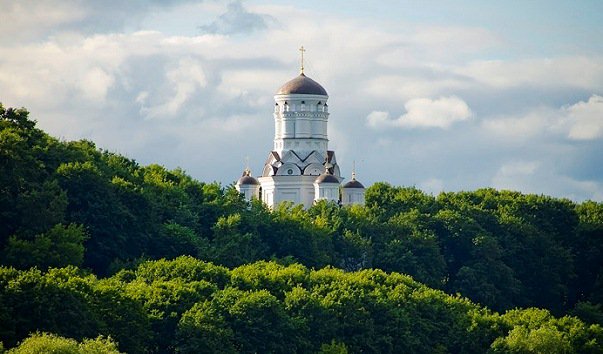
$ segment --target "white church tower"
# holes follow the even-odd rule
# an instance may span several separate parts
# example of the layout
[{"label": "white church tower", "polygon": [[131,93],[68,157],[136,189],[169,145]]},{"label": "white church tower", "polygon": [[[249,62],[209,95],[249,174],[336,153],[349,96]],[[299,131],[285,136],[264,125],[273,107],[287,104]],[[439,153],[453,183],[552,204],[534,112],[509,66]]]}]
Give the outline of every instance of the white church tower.
[{"label": "white church tower", "polygon": [[[265,163],[262,174],[258,179],[261,186],[261,198],[268,206],[273,207],[283,201],[290,201],[296,204],[302,204],[308,209],[314,202],[323,199],[340,203],[340,184],[342,180],[334,151],[328,150],[328,137],[327,130],[329,114],[327,101],[329,97],[326,90],[318,83],[304,74],[303,59],[304,50],[302,46],[301,50],[301,70],[300,75],[282,85],[275,95],[274,118],[275,127],[274,146]],[[364,200],[363,196],[354,200]]]},{"label": "white church tower", "polygon": [[352,174],[352,178],[349,182],[345,183],[341,189],[341,203],[343,206],[357,204],[364,205],[365,201],[365,186],[356,179],[355,166],[354,166]]}]

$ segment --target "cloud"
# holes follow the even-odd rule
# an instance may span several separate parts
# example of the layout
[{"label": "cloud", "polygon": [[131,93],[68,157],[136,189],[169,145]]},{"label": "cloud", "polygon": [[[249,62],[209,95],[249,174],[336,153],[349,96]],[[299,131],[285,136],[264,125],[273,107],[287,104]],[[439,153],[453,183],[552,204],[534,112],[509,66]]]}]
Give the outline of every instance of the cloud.
[{"label": "cloud", "polygon": [[[206,86],[207,82],[205,74],[201,66],[198,61],[190,57],[186,57],[179,60],[177,66],[171,69],[166,72],[166,77],[172,88],[172,93],[166,96],[164,102],[141,110],[143,114],[150,118],[172,118],[178,113],[185,102],[190,99],[197,90]],[[136,101],[144,103],[147,101],[148,94],[143,92],[137,96]]]},{"label": "cloud", "polygon": [[570,139],[579,140],[590,140],[603,137],[603,97],[598,95],[592,95],[586,103],[582,101],[566,108],[564,110],[567,115],[567,119],[570,125],[568,136]]},{"label": "cloud", "polygon": [[491,135],[505,139],[511,142],[522,141],[533,138],[540,135],[544,135],[553,131],[560,118],[560,113],[558,109],[546,107],[536,107],[522,116],[516,117],[515,116],[507,117],[486,118],[482,120],[482,126],[485,131]]},{"label": "cloud", "polygon": [[418,96],[427,97],[437,95],[444,95],[453,93],[459,90],[466,89],[470,84],[466,79],[452,76],[445,72],[427,73],[421,68],[412,68],[413,73],[405,75],[393,74],[381,75],[371,78],[367,84],[362,88],[364,94],[372,96],[382,100],[387,99],[393,101],[408,100]]},{"label": "cloud", "polygon": [[51,0],[40,1],[34,0],[0,0],[0,7],[3,11],[2,18],[0,22],[0,43],[15,43],[42,38],[50,38],[59,33],[66,31],[84,34],[112,33],[120,31],[129,24],[135,27],[150,13],[156,11],[164,11],[175,6],[195,1],[196,0],[154,0],[150,1],[140,0],[125,1],[117,0],[91,1],[73,1]]},{"label": "cloud", "polygon": [[248,33],[267,28],[267,23],[270,21],[275,21],[273,17],[266,15],[249,12],[243,5],[241,0],[235,0],[228,4],[226,12],[221,15],[211,23],[207,25],[199,26],[202,31],[206,33],[232,35],[230,34],[243,33]]},{"label": "cloud", "polygon": [[405,104],[406,113],[393,120],[389,118],[389,113],[385,112],[374,111],[367,116],[367,123],[369,127],[376,128],[396,127],[405,128],[436,128],[447,129],[454,123],[466,120],[471,117],[471,112],[467,104],[461,99],[457,97],[452,96],[448,97],[441,97],[434,100],[426,98],[417,98],[409,100]]},{"label": "cloud", "polygon": [[556,170],[554,166],[549,166],[550,162],[517,160],[504,163],[492,179],[491,185],[497,189],[518,190],[528,193],[551,195],[559,196],[579,201],[590,199],[591,200],[603,200],[603,182],[592,180],[582,180],[560,173]]},{"label": "cloud", "polygon": [[475,60],[466,65],[449,68],[451,71],[471,79],[476,83],[498,89],[506,89],[527,86],[546,88],[567,87],[589,89],[600,88],[603,81],[603,62],[602,57],[568,56],[554,58],[541,58],[510,60]]},{"label": "cloud", "polygon": [[591,140],[603,137],[603,97],[594,94],[586,101],[581,101],[577,103],[559,108],[547,107],[536,107],[520,117],[504,117],[484,119],[481,126],[491,134],[513,141],[530,139],[539,136],[545,136],[552,138],[562,136],[572,140]]},{"label": "cloud", "polygon": [[2,8],[2,21],[0,21],[0,43],[5,42],[18,42],[41,34],[66,23],[70,23],[80,21],[86,17],[86,11],[80,7],[61,1],[44,1],[26,0],[20,1],[0,0],[0,8]]},{"label": "cloud", "polygon": [[105,102],[106,96],[108,91],[115,81],[114,77],[99,67],[93,67],[84,74],[80,83],[80,89],[86,99],[99,103]]},{"label": "cloud", "polygon": [[[343,171],[350,171],[353,159],[359,162],[361,181],[367,185],[382,179],[398,185],[415,185],[435,193],[441,190],[466,190],[489,185],[575,198],[603,198],[603,176],[597,166],[603,165],[600,111],[603,88],[603,57],[599,50],[568,51],[566,55],[531,51],[527,58],[504,33],[478,23],[462,27],[456,23],[416,21],[402,13],[394,19],[359,15],[351,4],[347,12],[330,11],[336,6],[326,2],[319,8],[294,2],[267,4],[236,1],[199,3],[130,1],[0,1],[5,21],[0,21],[0,98],[5,106],[26,106],[47,132],[68,139],[90,138],[101,147],[125,154],[143,163],[157,162],[170,167],[180,166],[202,181],[217,180],[227,184],[238,177],[248,155],[253,171],[260,171],[274,136],[272,116],[274,91],[297,74],[300,44],[306,46],[306,73],[330,92],[329,147],[335,149]],[[203,34],[196,26],[205,23]],[[239,33],[254,33],[249,36],[231,35]],[[585,40],[580,46],[592,48]]]}]

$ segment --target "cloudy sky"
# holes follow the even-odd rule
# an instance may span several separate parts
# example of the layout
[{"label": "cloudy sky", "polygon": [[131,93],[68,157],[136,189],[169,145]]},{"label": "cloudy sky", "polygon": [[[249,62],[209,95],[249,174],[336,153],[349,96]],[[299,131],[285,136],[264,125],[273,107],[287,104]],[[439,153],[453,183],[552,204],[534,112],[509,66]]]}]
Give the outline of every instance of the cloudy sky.
[{"label": "cloudy sky", "polygon": [[603,200],[603,1],[343,1],[158,1],[0,0],[0,101],[7,107],[26,107],[44,130],[62,139],[92,139],[99,147],[124,154],[144,164],[156,162],[170,168],[181,167],[197,179],[231,184],[240,175],[248,156],[253,173],[259,173],[273,143],[273,95],[280,85],[298,74],[300,45],[306,46],[306,74],[321,83],[330,95],[329,147],[336,151],[343,173],[347,176],[355,159],[359,179],[366,184],[385,180],[395,185],[416,186],[430,193],[491,187],[584,200]]}]

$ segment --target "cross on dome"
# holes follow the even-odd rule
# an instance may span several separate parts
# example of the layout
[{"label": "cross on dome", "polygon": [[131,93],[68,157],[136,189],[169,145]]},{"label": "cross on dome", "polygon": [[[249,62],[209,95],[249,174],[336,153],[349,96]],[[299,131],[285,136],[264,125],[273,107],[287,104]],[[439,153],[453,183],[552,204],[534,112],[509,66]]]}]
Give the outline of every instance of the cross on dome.
[{"label": "cross on dome", "polygon": [[304,52],[306,51],[302,45],[299,50],[301,54],[301,74],[305,73],[304,72]]}]

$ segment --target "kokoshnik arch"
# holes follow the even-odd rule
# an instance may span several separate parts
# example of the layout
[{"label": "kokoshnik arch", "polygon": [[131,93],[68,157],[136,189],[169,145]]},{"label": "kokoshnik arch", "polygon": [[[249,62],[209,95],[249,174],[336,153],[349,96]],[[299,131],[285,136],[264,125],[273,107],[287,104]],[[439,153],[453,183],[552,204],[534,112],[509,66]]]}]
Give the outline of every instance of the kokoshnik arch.
[{"label": "kokoshnik arch", "polygon": [[249,168],[245,169],[242,176],[236,183],[237,190],[243,194],[247,200],[254,198],[260,199],[271,208],[283,201],[290,201],[296,204],[302,204],[307,208],[317,201],[324,200],[336,202],[342,205],[363,204],[365,188],[355,177],[355,170],[352,174],[352,180],[341,186],[342,179],[334,151],[328,149],[328,138],[327,129],[329,113],[327,101],[329,96],[321,85],[304,74],[303,57],[304,50],[301,46],[301,72],[298,76],[282,85],[275,94],[274,118],[275,128],[274,146],[265,163],[261,177],[254,178]]}]

